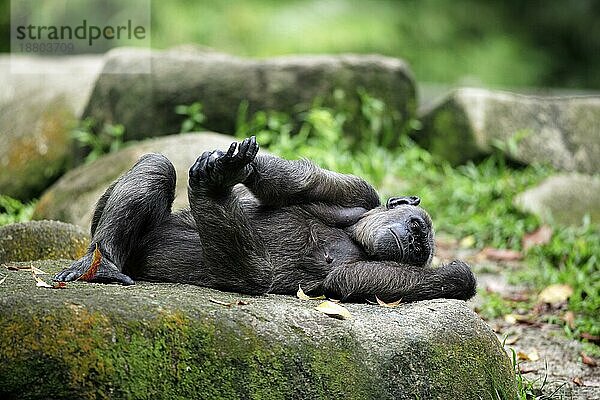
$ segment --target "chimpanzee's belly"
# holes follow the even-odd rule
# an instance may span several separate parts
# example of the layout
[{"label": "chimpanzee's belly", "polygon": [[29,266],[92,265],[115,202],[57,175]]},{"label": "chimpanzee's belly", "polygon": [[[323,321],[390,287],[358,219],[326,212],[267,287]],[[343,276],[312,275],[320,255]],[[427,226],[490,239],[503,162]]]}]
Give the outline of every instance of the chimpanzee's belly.
[{"label": "chimpanzee's belly", "polygon": [[264,239],[274,271],[274,280],[271,292],[276,293],[286,293],[295,292],[299,285],[306,292],[318,292],[319,286],[331,270],[360,259],[364,258],[364,253],[349,236],[345,230],[325,225],[320,221],[302,213],[277,213],[270,216],[268,224],[260,223],[261,229],[261,235]]}]

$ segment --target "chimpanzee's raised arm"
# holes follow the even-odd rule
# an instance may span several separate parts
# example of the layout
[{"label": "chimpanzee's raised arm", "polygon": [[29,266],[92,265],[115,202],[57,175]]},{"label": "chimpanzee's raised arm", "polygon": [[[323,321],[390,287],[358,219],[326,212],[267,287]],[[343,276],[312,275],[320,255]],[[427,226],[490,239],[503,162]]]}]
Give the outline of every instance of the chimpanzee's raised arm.
[{"label": "chimpanzee's raised arm", "polygon": [[263,241],[253,227],[242,207],[240,200],[232,191],[233,186],[244,181],[252,171],[249,165],[259,149],[255,141],[252,137],[240,143],[232,143],[227,153],[217,150],[204,153],[190,169],[188,194],[192,214],[196,222],[203,254],[204,268],[208,268],[213,281],[206,285],[219,289],[256,294],[267,293],[272,285],[273,273]]},{"label": "chimpanzee's raised arm", "polygon": [[380,200],[374,188],[364,180],[358,177],[334,172],[323,169],[306,160],[291,161],[268,155],[258,154],[252,164],[253,170],[244,183],[251,191],[264,205],[273,206],[283,206],[300,204],[323,203],[330,205],[350,208],[359,207],[369,210],[380,205]]},{"label": "chimpanzee's raised arm", "polygon": [[438,298],[450,298],[466,300],[474,296],[476,288],[476,280],[469,267],[461,261],[454,261],[438,268],[405,266],[394,262],[374,261],[361,261],[347,265],[342,265],[331,272],[323,282],[322,291],[327,297],[344,301],[361,300],[378,298],[385,302],[401,301],[408,302]]}]

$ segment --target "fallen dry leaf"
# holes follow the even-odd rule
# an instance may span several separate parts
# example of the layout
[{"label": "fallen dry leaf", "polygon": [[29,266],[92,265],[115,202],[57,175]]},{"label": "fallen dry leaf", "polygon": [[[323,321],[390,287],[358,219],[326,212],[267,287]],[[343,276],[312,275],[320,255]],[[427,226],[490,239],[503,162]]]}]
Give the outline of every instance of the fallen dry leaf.
[{"label": "fallen dry leaf", "polygon": [[11,264],[8,264],[4,266],[7,270],[14,271],[18,271],[23,270],[27,271],[31,270],[31,267],[29,266],[23,266]]},{"label": "fallen dry leaf", "polygon": [[537,245],[541,245],[549,243],[552,237],[553,231],[551,227],[547,225],[543,225],[535,231],[525,235],[522,240],[522,246],[525,251]]},{"label": "fallen dry leaf", "polygon": [[37,274],[32,273],[32,275],[36,281],[36,285],[37,287],[52,288],[52,286],[47,283],[36,275]]},{"label": "fallen dry leaf", "polygon": [[533,373],[538,371],[538,368],[533,367],[531,366],[527,366],[523,364],[519,364],[519,372],[522,374]]},{"label": "fallen dry leaf", "polygon": [[586,355],[585,353],[581,352],[580,354],[582,358],[582,362],[587,365],[591,367],[596,367],[597,365],[597,361],[591,357]]},{"label": "fallen dry leaf", "polygon": [[316,310],[329,316],[338,319],[346,320],[347,319],[351,319],[352,317],[351,313],[344,307],[339,304],[335,303],[331,301],[324,301],[315,307]]},{"label": "fallen dry leaf", "polygon": [[562,319],[571,330],[575,329],[575,315],[572,311],[568,311],[563,315]]},{"label": "fallen dry leaf", "polygon": [[3,282],[7,279],[8,275],[6,275],[1,279],[0,280],[0,284],[5,283]]},{"label": "fallen dry leaf", "polygon": [[487,247],[482,250],[480,254],[484,256],[487,259],[493,261],[514,261],[521,260],[523,257],[522,253],[514,250],[504,249],[499,249],[491,248]]},{"label": "fallen dry leaf", "polygon": [[216,304],[222,305],[228,307],[237,306],[248,305],[249,303],[245,301],[241,300],[237,300],[232,302],[226,302],[210,298],[209,301]]},{"label": "fallen dry leaf", "polygon": [[554,284],[549,286],[542,290],[538,296],[538,300],[543,303],[547,303],[552,305],[556,305],[567,301],[569,297],[573,294],[573,290],[571,286],[564,284]]},{"label": "fallen dry leaf", "polygon": [[526,361],[536,361],[540,359],[538,352],[534,349],[527,353],[526,353],[522,351],[517,352],[517,357],[519,360]]},{"label": "fallen dry leaf", "polygon": [[520,340],[520,335],[514,335],[516,336],[513,336],[506,338],[505,342],[504,340],[505,345],[513,345],[518,342],[519,338]]},{"label": "fallen dry leaf", "polygon": [[95,276],[97,272],[100,265],[102,259],[102,255],[99,249],[97,243],[93,252],[92,261],[89,268],[78,278],[76,280],[88,281],[92,280]]},{"label": "fallen dry leaf", "polygon": [[324,295],[313,297],[306,295],[300,286],[300,284],[296,296],[301,300],[321,300],[325,299],[325,296]]},{"label": "fallen dry leaf", "polygon": [[36,281],[36,286],[38,287],[56,289],[66,289],[67,287],[67,283],[65,282],[54,282],[52,286],[40,278],[34,273],[32,271],[32,275]]},{"label": "fallen dry leaf", "polygon": [[513,314],[507,314],[505,315],[504,316],[504,320],[510,324],[515,325],[513,324],[520,323],[527,323],[531,322],[532,318],[533,317],[529,315]]},{"label": "fallen dry leaf", "polygon": [[33,266],[30,267],[31,271],[36,275],[48,275],[48,273],[44,271]]},{"label": "fallen dry leaf", "polygon": [[400,299],[396,301],[388,303],[385,302],[381,300],[376,296],[376,300],[379,305],[385,307],[391,308],[396,307],[401,304],[402,299]]},{"label": "fallen dry leaf", "polygon": [[593,343],[600,344],[600,336],[589,334],[591,333],[584,332],[580,334],[581,339],[585,339]]},{"label": "fallen dry leaf", "polygon": [[470,235],[465,237],[460,240],[459,245],[462,248],[471,248],[475,245],[476,241],[473,235]]},{"label": "fallen dry leaf", "polygon": [[530,297],[529,293],[523,292],[518,292],[516,293],[512,293],[504,295],[502,295],[502,299],[515,302],[524,302],[529,301]]},{"label": "fallen dry leaf", "polygon": [[572,380],[572,382],[578,386],[584,386],[584,384],[583,380],[579,377],[574,377]]},{"label": "fallen dry leaf", "polygon": [[6,268],[11,271],[23,271],[32,272],[36,275],[48,275],[48,273],[42,270],[30,265],[5,265]]}]

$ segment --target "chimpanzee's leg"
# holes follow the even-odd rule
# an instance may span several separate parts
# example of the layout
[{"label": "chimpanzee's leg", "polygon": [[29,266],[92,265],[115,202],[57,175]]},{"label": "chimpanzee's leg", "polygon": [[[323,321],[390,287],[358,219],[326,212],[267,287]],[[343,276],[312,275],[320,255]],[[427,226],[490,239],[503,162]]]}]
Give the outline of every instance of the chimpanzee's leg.
[{"label": "chimpanzee's leg", "polygon": [[208,272],[207,286],[219,289],[246,293],[259,294],[267,293],[272,286],[273,271],[265,245],[247,214],[247,207],[253,206],[242,201],[232,189],[235,184],[243,182],[251,172],[250,162],[254,159],[258,148],[254,139],[247,139],[240,143],[236,154],[237,143],[233,143],[226,154],[221,151],[205,152],[190,169],[188,193],[192,213],[197,225],[204,265]]},{"label": "chimpanzee's leg", "polygon": [[[85,274],[84,279],[92,281],[107,282],[119,282],[125,284],[133,284],[132,279],[126,275],[128,265],[136,261],[129,258],[135,254],[144,235],[162,222],[170,213],[175,191],[176,174],[173,166],[167,158],[158,154],[146,154],[130,170],[113,183],[99,201],[92,221],[92,239],[86,255],[55,276],[56,281],[70,281],[78,279],[87,271],[93,272],[92,276]],[[95,264],[91,271],[91,264]],[[97,271],[93,271],[97,266]]]}]

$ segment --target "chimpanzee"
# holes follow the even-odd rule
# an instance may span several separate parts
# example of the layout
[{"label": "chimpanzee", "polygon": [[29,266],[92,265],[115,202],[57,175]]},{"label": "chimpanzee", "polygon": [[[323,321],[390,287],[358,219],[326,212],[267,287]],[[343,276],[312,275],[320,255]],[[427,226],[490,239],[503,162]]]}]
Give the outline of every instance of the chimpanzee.
[{"label": "chimpanzee", "polygon": [[[344,301],[361,301],[379,299],[386,302],[401,300],[405,302],[436,298],[470,299],[475,293],[476,281],[469,267],[461,260],[434,268],[430,266],[435,249],[431,217],[419,206],[420,200],[417,196],[393,197],[383,207],[374,188],[361,178],[321,169],[307,160],[291,161],[258,153],[259,147],[254,136],[231,144],[227,152],[217,150],[203,153],[189,170],[188,194],[190,209],[171,213],[176,177],[174,166],[161,154],[144,154],[133,167],[110,186],[98,201],[91,224],[92,241],[86,255],[55,276],[56,281],[73,281],[85,274],[84,279],[97,282],[117,282],[127,285],[137,280],[184,283],[249,294],[295,294],[299,286],[309,295],[322,295]],[[97,268],[94,276],[88,276],[92,261]]]}]

